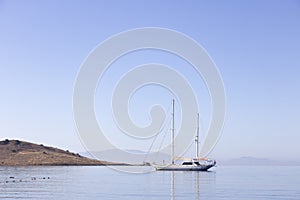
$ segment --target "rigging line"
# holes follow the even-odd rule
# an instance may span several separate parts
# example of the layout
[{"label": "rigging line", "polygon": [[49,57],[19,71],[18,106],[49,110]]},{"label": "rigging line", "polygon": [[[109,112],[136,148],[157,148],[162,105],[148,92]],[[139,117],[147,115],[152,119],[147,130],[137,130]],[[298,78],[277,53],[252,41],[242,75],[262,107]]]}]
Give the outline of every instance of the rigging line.
[{"label": "rigging line", "polygon": [[[188,151],[189,151],[191,147],[194,143],[194,140],[192,140],[190,144],[188,146],[184,151],[180,157],[184,156],[182,155],[184,154]],[[175,160],[178,160],[180,159],[176,159],[176,158],[175,156]]]},{"label": "rigging line", "polygon": [[[203,117],[202,119],[200,115],[199,117],[199,129],[200,127],[199,133],[199,137],[198,139],[200,142],[199,146],[201,147],[203,143],[203,137],[200,139],[201,132],[203,135],[204,131],[204,126],[200,125],[203,124]],[[194,141],[192,141],[186,149],[185,152],[189,151],[194,143]],[[195,136],[197,133],[196,131],[196,133]]]},{"label": "rigging line", "polygon": [[[184,154],[189,151],[194,143],[194,140],[191,141],[191,142],[187,147],[183,153]],[[203,126],[201,126],[201,117],[199,117],[200,121],[199,123],[199,127],[202,127],[203,130]],[[195,136],[197,135],[197,131],[196,129]],[[176,158],[175,156],[175,160],[178,160],[180,159],[176,159]],[[200,138],[197,139],[200,140]]]},{"label": "rigging line", "polygon": [[143,161],[144,163],[146,161],[151,150],[153,146],[153,145],[157,138],[160,132],[160,130],[155,136],[147,152]]},{"label": "rigging line", "polygon": [[[148,151],[145,157],[144,162],[146,160],[154,144],[154,143],[156,140],[160,132],[162,132],[165,128],[167,124],[168,123],[164,123],[164,127],[163,125],[158,132],[155,136],[155,137],[152,142]],[[170,108],[169,106],[167,113],[169,113]],[[166,119],[168,120],[164,120],[168,122],[169,120],[169,118]]]},{"label": "rigging line", "polygon": [[158,136],[159,134],[160,136],[160,131],[161,133],[163,129],[159,131],[154,138],[151,144],[145,157],[143,161],[145,162],[147,159],[154,144]]},{"label": "rigging line", "polygon": [[[157,152],[156,153],[155,158],[154,156],[154,160],[156,160],[158,156],[158,152],[159,153],[161,149],[167,134],[171,129],[171,123],[168,123],[168,127],[166,128],[164,133],[163,136],[161,143]],[[167,122],[170,122],[171,120],[172,115],[170,114],[167,115],[169,116]],[[171,109],[172,105],[171,103],[168,109],[168,112],[166,113],[169,113]]]},{"label": "rigging line", "polygon": [[[151,150],[158,136],[163,130],[164,128],[165,130],[166,123],[162,123],[162,125],[160,129],[157,133],[153,139],[153,140],[147,152],[143,161],[144,162],[146,161]],[[170,111],[170,107],[172,106],[169,106],[167,110],[167,115]],[[167,120],[164,121],[169,121],[168,117]],[[169,116],[168,114],[167,116]]]},{"label": "rigging line", "polygon": [[[161,149],[167,134],[171,129],[171,123],[166,123],[168,124],[167,128],[166,128],[164,133],[162,137],[163,137],[161,141],[161,143],[157,152],[156,152],[154,160],[156,160],[158,156],[158,152],[159,153]],[[173,117],[170,113],[169,115],[171,108],[172,106],[173,108],[173,104],[170,104],[169,108],[168,109],[168,118],[167,122],[170,122],[171,121],[171,117]]]},{"label": "rigging line", "polygon": [[163,136],[161,143],[157,152],[156,151],[155,160],[156,160],[158,156],[158,152],[159,153],[161,149],[167,134],[168,133],[170,129],[169,129],[171,127],[168,127],[168,128],[164,133]]},{"label": "rigging line", "polygon": [[[155,161],[157,157],[162,145],[160,145],[160,148],[154,153],[156,153],[154,159]],[[151,148],[146,155],[144,162],[145,162],[145,161],[148,157],[150,153]],[[165,131],[163,135],[163,139],[162,142],[163,142],[166,135],[168,135],[165,133],[169,131]],[[152,148],[154,143],[155,142],[152,142],[151,147]]]}]

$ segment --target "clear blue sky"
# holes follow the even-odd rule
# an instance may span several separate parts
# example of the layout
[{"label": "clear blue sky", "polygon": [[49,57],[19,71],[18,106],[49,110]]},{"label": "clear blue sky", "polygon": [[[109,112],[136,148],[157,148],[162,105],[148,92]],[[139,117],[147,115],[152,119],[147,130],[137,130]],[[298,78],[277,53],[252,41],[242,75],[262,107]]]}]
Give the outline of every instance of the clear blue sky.
[{"label": "clear blue sky", "polygon": [[81,63],[95,46],[108,37],[128,29],[153,26],[173,29],[184,33],[193,38],[205,48],[218,66],[225,85],[227,97],[227,115],[222,137],[211,156],[219,158],[231,158],[243,156],[252,156],[286,160],[300,160],[300,122],[300,7],[300,1],[293,0],[281,1],[190,1],[92,1],[6,1],[0,0],[0,134],[0,139],[15,138],[50,145],[79,152],[84,150],[77,135],[73,121],[72,104],[73,85]]}]

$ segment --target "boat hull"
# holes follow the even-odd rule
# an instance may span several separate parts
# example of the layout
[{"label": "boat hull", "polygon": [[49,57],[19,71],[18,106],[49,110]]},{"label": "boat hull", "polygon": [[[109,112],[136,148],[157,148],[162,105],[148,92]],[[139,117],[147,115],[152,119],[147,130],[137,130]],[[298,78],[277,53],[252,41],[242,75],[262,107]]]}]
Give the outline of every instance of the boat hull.
[{"label": "boat hull", "polygon": [[169,165],[171,166],[162,166],[158,167],[158,166],[154,168],[158,171],[206,171],[215,165],[207,165],[191,166],[174,165]]}]

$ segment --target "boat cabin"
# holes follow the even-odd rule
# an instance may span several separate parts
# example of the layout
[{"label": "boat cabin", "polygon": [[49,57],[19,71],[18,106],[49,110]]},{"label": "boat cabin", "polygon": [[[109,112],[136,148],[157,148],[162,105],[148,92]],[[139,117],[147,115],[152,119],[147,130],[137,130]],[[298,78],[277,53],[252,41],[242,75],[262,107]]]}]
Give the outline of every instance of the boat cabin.
[{"label": "boat cabin", "polygon": [[196,166],[208,164],[212,164],[215,165],[216,163],[216,161],[214,160],[201,160],[201,161],[197,159],[193,159],[195,160],[181,162],[183,163],[180,165],[188,166]]}]

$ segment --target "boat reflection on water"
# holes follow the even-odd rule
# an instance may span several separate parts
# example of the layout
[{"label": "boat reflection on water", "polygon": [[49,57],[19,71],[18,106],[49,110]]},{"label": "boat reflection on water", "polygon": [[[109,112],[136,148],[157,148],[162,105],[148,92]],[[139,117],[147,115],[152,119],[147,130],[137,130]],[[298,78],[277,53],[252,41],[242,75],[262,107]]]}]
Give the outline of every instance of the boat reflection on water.
[{"label": "boat reflection on water", "polygon": [[[180,199],[185,199],[186,196],[194,196],[194,199],[198,200],[199,199],[214,199],[214,198],[216,194],[216,171],[200,172],[196,171],[192,172],[172,171],[170,171],[171,187],[171,200]],[[180,188],[180,190],[176,190],[176,188]]]}]

